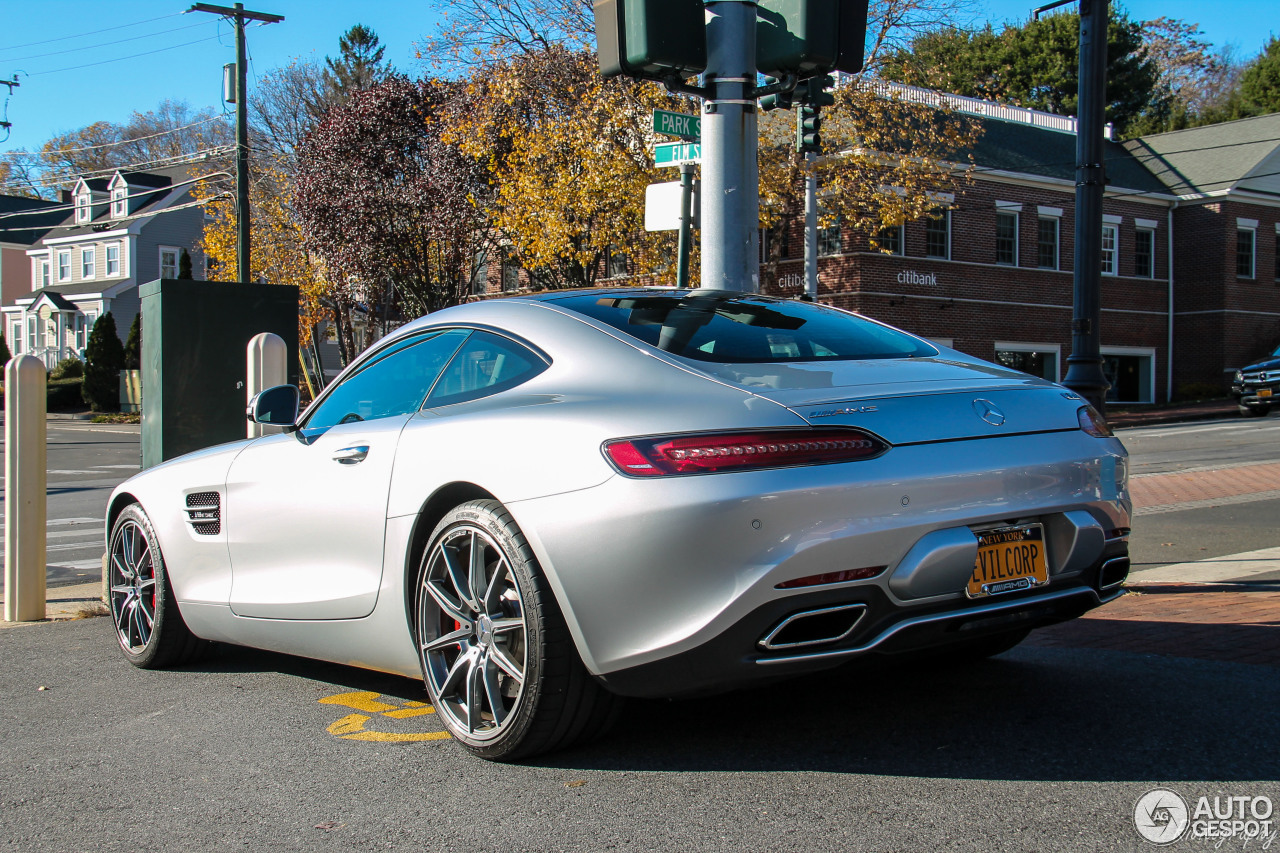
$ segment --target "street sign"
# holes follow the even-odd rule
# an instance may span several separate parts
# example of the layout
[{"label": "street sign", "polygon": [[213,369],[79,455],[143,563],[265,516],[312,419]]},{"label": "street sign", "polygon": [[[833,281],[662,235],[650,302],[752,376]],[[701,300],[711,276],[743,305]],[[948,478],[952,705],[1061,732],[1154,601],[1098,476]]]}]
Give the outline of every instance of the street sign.
[{"label": "street sign", "polygon": [[683,114],[654,109],[653,114],[653,129],[655,133],[674,136],[687,140],[696,142],[700,140],[700,116]]},{"label": "street sign", "polygon": [[[646,190],[645,231],[679,230],[681,226],[682,187],[680,181],[674,181],[647,185]],[[692,227],[699,227],[700,194],[694,189],[691,196],[691,205]]]},{"label": "street sign", "polygon": [[655,146],[655,164],[659,167],[673,167],[688,163],[701,163],[701,143],[662,143]]}]

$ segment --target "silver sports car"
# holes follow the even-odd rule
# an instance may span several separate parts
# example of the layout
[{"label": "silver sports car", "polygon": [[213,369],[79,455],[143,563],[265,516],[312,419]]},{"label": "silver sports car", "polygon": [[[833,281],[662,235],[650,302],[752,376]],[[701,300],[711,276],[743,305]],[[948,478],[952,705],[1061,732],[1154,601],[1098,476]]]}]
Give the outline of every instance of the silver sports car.
[{"label": "silver sports car", "polygon": [[508,760],[564,747],[602,732],[623,696],[668,696],[712,691],[837,666],[856,659],[926,650],[961,656],[992,655],[1016,645],[1033,628],[1075,617],[1120,595],[1128,569],[1127,453],[1102,420],[1080,397],[1062,387],[949,350],[858,315],[815,304],[720,291],[606,290],[555,293],[475,303],[438,312],[401,328],[364,353],[298,417],[298,390],[283,385],[256,396],[248,416],[284,431],[201,450],[144,471],[114,490],[106,518],[111,608],[122,651],[137,666],[156,667],[187,661],[217,640],[423,678],[431,701],[453,737],[478,756]]}]

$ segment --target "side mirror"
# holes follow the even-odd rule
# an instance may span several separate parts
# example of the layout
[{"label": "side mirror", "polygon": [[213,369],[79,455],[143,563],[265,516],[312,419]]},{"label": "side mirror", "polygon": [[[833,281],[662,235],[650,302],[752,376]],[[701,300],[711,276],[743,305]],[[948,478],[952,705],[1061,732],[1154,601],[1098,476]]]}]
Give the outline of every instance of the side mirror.
[{"label": "side mirror", "polygon": [[300,394],[298,387],[290,385],[280,385],[261,391],[252,398],[246,410],[247,420],[256,423],[284,427],[290,427],[296,424],[299,412]]}]

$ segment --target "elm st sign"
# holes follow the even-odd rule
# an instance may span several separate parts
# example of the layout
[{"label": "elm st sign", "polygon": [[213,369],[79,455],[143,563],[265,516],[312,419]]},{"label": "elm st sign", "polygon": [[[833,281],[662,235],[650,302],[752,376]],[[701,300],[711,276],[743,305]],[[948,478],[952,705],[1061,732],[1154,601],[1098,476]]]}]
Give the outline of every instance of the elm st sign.
[{"label": "elm st sign", "polygon": [[700,116],[683,114],[661,110],[653,110],[653,129],[655,133],[677,137],[697,143],[700,139]]}]

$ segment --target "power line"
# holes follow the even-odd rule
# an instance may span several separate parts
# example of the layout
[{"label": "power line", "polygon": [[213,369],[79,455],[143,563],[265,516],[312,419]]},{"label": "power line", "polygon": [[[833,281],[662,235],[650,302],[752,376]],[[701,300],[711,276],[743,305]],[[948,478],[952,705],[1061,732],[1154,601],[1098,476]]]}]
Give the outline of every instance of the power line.
[{"label": "power line", "polygon": [[[223,171],[219,171],[158,187],[145,188],[120,198],[110,199],[107,203],[133,199],[169,191],[215,177],[229,177],[230,173]],[[35,210],[17,211],[6,213],[0,213],[0,219],[4,219],[22,216],[28,216],[34,213],[40,214],[75,210],[78,206],[74,203],[39,208]]]},{"label": "power line", "polygon": [[90,36],[102,33],[126,28],[178,16],[185,13],[177,12],[117,26],[97,29],[88,32],[45,40],[1,47],[0,50],[13,50]]},{"label": "power line", "polygon": [[229,153],[234,146],[220,146],[187,154],[183,154],[146,161],[142,161],[68,175],[49,176],[36,182],[13,181],[0,185],[0,189],[41,187],[46,188],[55,187],[75,179],[99,177],[125,171],[134,171],[143,170],[148,167],[167,168],[196,162]]},{"label": "power line", "polygon": [[144,39],[152,38],[170,33],[207,25],[208,21],[199,22],[152,33],[106,42],[97,43],[69,49],[21,57],[0,57],[0,61],[14,63],[84,51]]},{"label": "power line", "polygon": [[[147,211],[126,217],[118,218],[111,220],[115,223],[125,223],[200,206],[232,197],[230,193],[221,193],[205,199],[188,202],[170,207]],[[61,224],[50,227],[32,227],[20,228],[14,227],[6,228],[0,227],[0,233],[14,233],[30,231],[46,231],[84,227],[81,223],[69,225]],[[43,212],[38,210],[30,213],[38,213]]]},{"label": "power line", "polygon": [[27,76],[40,76],[98,66],[155,54],[217,39],[219,36],[216,35],[204,38],[126,56],[73,66],[34,73]]},{"label": "power line", "polygon": [[[44,155],[73,153],[96,150],[134,143],[167,135],[191,128],[196,127],[223,120],[226,116],[218,115],[198,121],[172,128],[152,134],[92,145],[72,148],[41,149],[39,154]],[[41,165],[44,161],[38,160],[28,160],[27,165]],[[10,156],[5,162],[19,162],[19,158]]]}]

